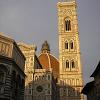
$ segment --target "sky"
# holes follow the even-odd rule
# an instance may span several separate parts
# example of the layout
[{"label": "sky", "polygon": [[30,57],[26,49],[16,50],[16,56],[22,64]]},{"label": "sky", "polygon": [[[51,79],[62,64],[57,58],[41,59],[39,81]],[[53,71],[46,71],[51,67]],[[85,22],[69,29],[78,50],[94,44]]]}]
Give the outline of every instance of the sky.
[{"label": "sky", "polygon": [[[37,47],[37,56],[40,52],[41,46],[44,41],[47,40],[50,45],[51,50],[52,54],[56,56],[58,58],[59,53],[58,52],[58,28],[57,23],[58,25],[57,8],[57,4],[58,0],[0,0],[0,32],[3,32],[13,38],[17,42],[23,41],[24,42],[28,44],[35,44]],[[79,35],[80,40],[81,56],[82,64],[83,68],[84,84],[85,84],[91,80],[90,75],[92,74],[96,67],[100,59],[100,43],[99,45],[100,39],[99,41],[100,35],[100,0],[77,0],[78,10],[77,9],[78,15]]]}]

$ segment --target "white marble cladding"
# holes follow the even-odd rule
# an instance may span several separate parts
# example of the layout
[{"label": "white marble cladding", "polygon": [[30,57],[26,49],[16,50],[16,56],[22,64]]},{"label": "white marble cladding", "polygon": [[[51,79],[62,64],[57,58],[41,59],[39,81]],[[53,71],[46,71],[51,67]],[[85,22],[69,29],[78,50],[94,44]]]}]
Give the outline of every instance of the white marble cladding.
[{"label": "white marble cladding", "polygon": [[23,70],[24,70],[24,66],[25,58],[24,56],[18,47],[15,41],[14,40],[7,37],[1,34],[0,35],[0,55],[7,57],[15,61],[16,64]]}]

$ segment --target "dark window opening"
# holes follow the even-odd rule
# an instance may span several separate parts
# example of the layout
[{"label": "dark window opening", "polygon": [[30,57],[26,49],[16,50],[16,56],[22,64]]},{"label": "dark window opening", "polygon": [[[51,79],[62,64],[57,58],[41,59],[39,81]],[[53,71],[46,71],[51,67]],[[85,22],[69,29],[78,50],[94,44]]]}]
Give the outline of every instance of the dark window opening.
[{"label": "dark window opening", "polygon": [[73,61],[71,62],[72,68],[75,68],[75,62]]},{"label": "dark window opening", "polygon": [[73,49],[74,47],[73,42],[70,43],[70,48]]},{"label": "dark window opening", "polygon": [[69,68],[69,61],[66,61],[66,68]]},{"label": "dark window opening", "polygon": [[65,21],[66,31],[71,31],[71,21],[70,20],[67,20]]},{"label": "dark window opening", "polygon": [[68,42],[66,42],[65,45],[65,49],[68,49]]}]

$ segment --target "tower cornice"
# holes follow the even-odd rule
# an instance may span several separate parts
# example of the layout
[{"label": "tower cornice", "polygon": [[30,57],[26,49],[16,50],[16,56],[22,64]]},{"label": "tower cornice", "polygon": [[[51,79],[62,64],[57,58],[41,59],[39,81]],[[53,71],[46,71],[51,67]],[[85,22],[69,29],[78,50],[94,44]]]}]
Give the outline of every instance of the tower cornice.
[{"label": "tower cornice", "polygon": [[76,1],[64,2],[62,1],[61,3],[60,0],[57,4],[57,7],[62,7],[67,6],[68,7],[69,6],[73,6],[77,7]]}]

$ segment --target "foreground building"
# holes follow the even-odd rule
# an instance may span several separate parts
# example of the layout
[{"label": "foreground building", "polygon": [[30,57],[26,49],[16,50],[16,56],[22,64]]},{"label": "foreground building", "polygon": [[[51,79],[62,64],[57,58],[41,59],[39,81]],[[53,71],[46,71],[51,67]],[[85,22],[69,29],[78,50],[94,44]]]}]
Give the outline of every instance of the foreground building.
[{"label": "foreground building", "polygon": [[25,76],[24,72],[25,58],[23,54],[22,53],[14,40],[8,37],[7,37],[0,33],[0,100],[24,100],[24,88]]},{"label": "foreground building", "polygon": [[87,95],[87,100],[100,100],[100,62],[99,62],[96,69],[95,70],[91,76],[92,77],[94,77],[94,81],[90,82],[86,84],[82,91],[83,94]]}]

